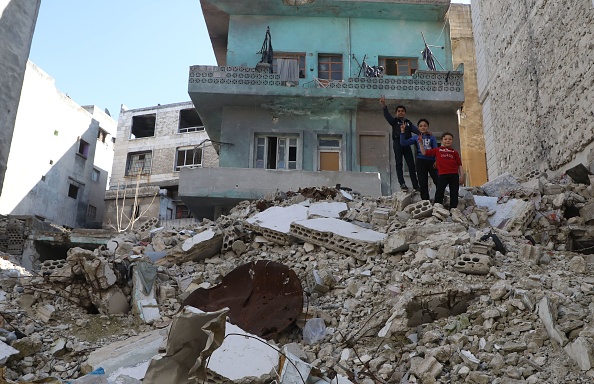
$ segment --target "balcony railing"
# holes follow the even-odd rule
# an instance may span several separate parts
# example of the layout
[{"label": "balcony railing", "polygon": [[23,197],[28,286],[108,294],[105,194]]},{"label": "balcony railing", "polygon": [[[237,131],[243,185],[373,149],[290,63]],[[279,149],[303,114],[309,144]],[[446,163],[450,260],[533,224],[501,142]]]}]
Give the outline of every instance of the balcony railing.
[{"label": "balcony railing", "polygon": [[[417,71],[413,76],[366,77],[350,78],[340,81],[318,82],[313,78],[300,80],[300,85],[305,88],[368,90],[427,92],[454,92],[459,93],[463,92],[463,73],[459,72],[437,71]],[[189,84],[214,86],[212,85],[225,85],[254,87],[252,86],[280,87],[295,86],[293,82],[282,81],[279,74],[260,72],[253,68],[237,66],[190,66]]]}]

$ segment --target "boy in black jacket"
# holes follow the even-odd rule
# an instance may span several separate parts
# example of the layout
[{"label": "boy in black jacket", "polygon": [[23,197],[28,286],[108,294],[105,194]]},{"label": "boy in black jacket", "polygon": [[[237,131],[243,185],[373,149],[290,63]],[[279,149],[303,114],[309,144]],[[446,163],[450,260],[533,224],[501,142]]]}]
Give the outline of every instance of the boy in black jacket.
[{"label": "boy in black jacket", "polygon": [[406,108],[400,104],[395,109],[397,117],[393,117],[389,112],[385,102],[385,98],[383,95],[379,101],[383,108],[384,117],[392,127],[392,133],[393,147],[396,163],[396,171],[401,190],[408,191],[408,188],[405,183],[403,169],[403,157],[407,164],[411,181],[415,190],[420,190],[419,183],[417,178],[414,160],[414,156],[410,146],[401,146],[400,141],[400,128],[403,123],[405,126],[405,138],[408,139],[412,137],[412,133],[419,135],[421,131],[409,120],[405,118],[406,112]]}]

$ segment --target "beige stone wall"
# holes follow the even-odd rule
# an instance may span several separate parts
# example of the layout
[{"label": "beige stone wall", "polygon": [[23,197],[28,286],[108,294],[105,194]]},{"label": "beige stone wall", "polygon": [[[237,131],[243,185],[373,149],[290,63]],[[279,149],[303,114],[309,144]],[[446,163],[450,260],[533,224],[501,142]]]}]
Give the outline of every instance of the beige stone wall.
[{"label": "beige stone wall", "polygon": [[465,99],[459,120],[460,147],[464,170],[467,176],[467,186],[479,186],[487,182],[487,169],[485,151],[485,144],[482,120],[482,110],[478,100],[477,68],[472,27],[470,5],[458,4],[451,4],[447,17],[450,25],[450,34],[454,68],[460,64],[464,64],[464,85]]},{"label": "beige stone wall", "polygon": [[[110,187],[116,187],[118,182],[123,183],[128,153],[143,151],[152,151],[153,160],[151,174],[148,182],[155,184],[161,183],[176,184],[179,179],[179,172],[174,171],[177,147],[194,146],[204,142],[208,137],[205,131],[191,132],[182,134],[178,133],[179,119],[179,111],[183,109],[194,108],[192,102],[185,102],[139,109],[129,110],[122,109],[119,116],[117,138],[114,156],[114,162]],[[145,115],[147,114],[156,114],[155,135],[151,137],[131,139],[132,116]],[[203,153],[203,167],[218,167],[218,155],[208,140]]]},{"label": "beige stone wall", "polygon": [[569,0],[561,2],[538,0],[515,1],[509,0],[495,2],[486,0],[473,0],[472,5],[472,14],[477,52],[479,97],[483,110],[489,177],[508,172],[520,176],[534,169],[547,170],[559,170],[565,168],[579,157],[587,158],[587,153],[594,140],[594,116],[592,112],[594,73],[591,64],[594,58],[594,5],[588,1]]}]

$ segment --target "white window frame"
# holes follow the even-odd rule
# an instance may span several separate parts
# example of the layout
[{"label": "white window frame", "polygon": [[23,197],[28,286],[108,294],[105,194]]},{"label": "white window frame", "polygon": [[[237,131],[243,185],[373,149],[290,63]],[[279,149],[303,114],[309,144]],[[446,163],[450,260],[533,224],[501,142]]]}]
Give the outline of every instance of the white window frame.
[{"label": "white window frame", "polygon": [[[297,170],[301,169],[300,158],[300,138],[298,134],[272,135],[259,134],[254,137],[254,157],[253,164],[254,168],[265,169],[290,170]],[[272,139],[276,139],[277,143],[276,150],[276,161],[275,168],[267,168],[268,152],[270,149]],[[294,158],[292,161],[290,156],[292,147],[295,148],[294,154]],[[279,159],[280,155],[284,158]]]},{"label": "white window frame", "polygon": [[[204,152],[203,147],[191,146],[187,146],[183,147],[178,147],[176,150],[176,154],[174,166],[174,172],[179,172],[183,168],[191,168],[202,167],[204,158]],[[187,159],[186,154],[189,150],[190,151],[194,152],[192,159],[192,163],[186,163]],[[177,165],[180,158],[180,153],[184,152],[184,165]],[[199,162],[195,162],[195,157],[198,152],[200,153],[200,158]]]}]

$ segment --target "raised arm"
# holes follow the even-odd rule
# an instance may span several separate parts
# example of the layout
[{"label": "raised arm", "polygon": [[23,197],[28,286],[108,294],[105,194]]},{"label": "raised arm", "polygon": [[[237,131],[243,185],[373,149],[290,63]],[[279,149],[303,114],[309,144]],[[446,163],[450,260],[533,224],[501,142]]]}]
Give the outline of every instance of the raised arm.
[{"label": "raised arm", "polygon": [[379,101],[383,108],[383,113],[386,120],[390,125],[393,125],[395,121],[395,119],[389,112],[385,102],[385,96],[381,96]]}]

